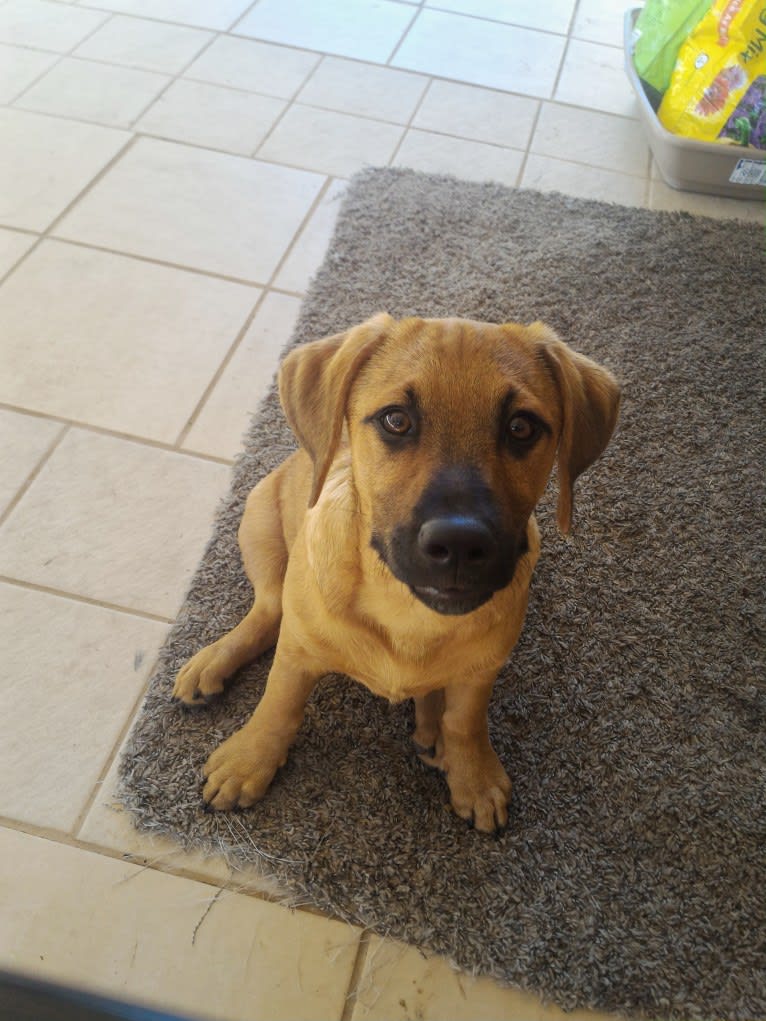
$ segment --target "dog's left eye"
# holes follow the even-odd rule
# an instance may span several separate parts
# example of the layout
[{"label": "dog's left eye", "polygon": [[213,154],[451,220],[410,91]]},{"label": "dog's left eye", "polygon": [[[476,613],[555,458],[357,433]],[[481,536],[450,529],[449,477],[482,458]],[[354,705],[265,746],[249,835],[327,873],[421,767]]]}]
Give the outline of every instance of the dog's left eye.
[{"label": "dog's left eye", "polygon": [[379,418],[380,423],[386,431],[397,436],[404,436],[412,431],[413,425],[411,418],[406,412],[400,409],[390,409],[382,414]]},{"label": "dog's left eye", "polygon": [[516,414],[512,417],[508,424],[508,435],[512,442],[524,444],[529,444],[538,436],[540,429],[539,425],[531,418],[525,415]]}]

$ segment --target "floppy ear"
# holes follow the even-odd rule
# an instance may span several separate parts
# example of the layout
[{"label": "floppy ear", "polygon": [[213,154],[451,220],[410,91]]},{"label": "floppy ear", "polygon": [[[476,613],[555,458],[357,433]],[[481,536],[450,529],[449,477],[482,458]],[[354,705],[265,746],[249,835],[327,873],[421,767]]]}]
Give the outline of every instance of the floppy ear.
[{"label": "floppy ear", "polygon": [[559,498],[557,508],[557,524],[562,533],[569,534],[572,521],[573,495],[574,482],[604,451],[615,427],[620,401],[620,387],[610,372],[567,346],[552,331],[545,328],[545,338],[541,344],[542,355],[554,377],[559,390],[563,419],[558,451]]},{"label": "floppy ear", "polygon": [[386,314],[382,313],[349,331],[293,349],[282,362],[279,374],[280,400],[288,422],[300,443],[313,460],[314,472],[309,507],[316,503],[340,441],[348,396],[355,377],[376,347],[386,336],[394,320]]}]

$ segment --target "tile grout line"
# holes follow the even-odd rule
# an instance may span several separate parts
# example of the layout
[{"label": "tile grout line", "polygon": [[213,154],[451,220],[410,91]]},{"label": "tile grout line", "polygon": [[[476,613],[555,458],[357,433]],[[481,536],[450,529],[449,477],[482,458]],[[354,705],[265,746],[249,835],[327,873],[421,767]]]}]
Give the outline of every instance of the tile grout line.
[{"label": "tile grout line", "polygon": [[556,76],[553,85],[549,99],[556,102],[556,97],[569,53],[571,37],[567,36],[565,39],[565,44],[560,61]]},{"label": "tile grout line", "polygon": [[414,8],[414,12],[407,26],[400,37],[383,66],[392,67],[392,63],[404,42],[419,19],[422,12],[425,8],[420,4]]},{"label": "tile grout line", "polygon": [[[193,868],[177,867],[159,855],[153,858],[141,852],[123,852],[109,845],[75,836],[70,832],[6,816],[0,816],[0,830],[16,833],[93,854],[138,868],[137,875],[147,870],[174,878],[190,880],[227,893],[242,895],[309,916],[336,922],[359,929],[359,925],[336,914],[323,912],[306,903],[298,902],[286,891],[283,896],[260,889],[255,884],[259,877],[255,875],[252,881],[223,880]],[[177,848],[178,853],[184,853],[180,843]],[[263,879],[269,880],[269,876],[264,874]]]},{"label": "tile grout line", "polygon": [[651,147],[647,146],[648,150],[646,168],[646,177],[644,193],[644,204],[646,208],[650,208],[651,194],[653,155],[651,149]]},{"label": "tile grout line", "polygon": [[[420,5],[418,10],[449,15],[458,18],[468,19],[484,24],[504,26],[521,31],[562,38],[567,36],[570,29],[562,31],[557,29],[526,25],[485,15],[474,14],[447,8],[440,7],[435,4],[427,7]],[[570,17],[569,25],[573,24]]]},{"label": "tile grout line", "polygon": [[582,0],[575,0],[572,11],[570,16],[566,33],[567,39],[574,37],[574,33],[578,17],[580,12],[580,8]]},{"label": "tile grout line", "polygon": [[[72,55],[69,59],[120,69],[142,71],[171,79],[166,87],[152,99],[137,117],[126,126],[69,113],[53,112],[40,108],[10,106],[9,108],[62,120],[71,121],[124,131],[133,130],[142,136],[154,137],[180,144],[244,158],[252,158],[263,143],[265,136],[252,153],[221,148],[175,136],[163,135],[137,128],[134,124],[146,114],[171,85],[183,81],[241,95],[281,101],[289,106],[296,105],[368,121],[373,124],[402,125],[403,121],[375,115],[355,113],[339,107],[305,100],[297,94],[290,98],[261,90],[248,89],[183,73],[174,76],[145,68],[134,68],[128,65]],[[372,67],[425,79],[429,82],[439,81],[481,91],[493,92],[516,99],[551,103],[568,108],[619,119],[638,122],[639,116],[598,109],[568,100],[474,84],[465,80],[390,67],[363,61],[352,61],[363,67]],[[332,55],[320,54],[320,61],[307,73],[310,78],[326,59],[332,59]],[[286,114],[284,110],[268,130],[268,136],[272,133],[277,123]],[[462,139],[469,137],[441,131],[439,133]],[[486,142],[485,144],[508,148],[497,142]],[[299,93],[308,83],[308,77],[299,88]],[[561,73],[561,67],[557,75],[556,84]],[[187,68],[196,61],[196,57]]]},{"label": "tile grout line", "polygon": [[518,172],[515,186],[520,188],[526,170],[530,155],[532,154],[532,146],[542,113],[545,100],[540,100],[532,122],[529,135],[522,160]]},{"label": "tile grout line", "polygon": [[[111,126],[105,126],[107,130],[130,135],[121,147],[82,188],[42,231],[34,232],[36,239],[32,245],[0,278],[0,285],[4,284],[29,258],[40,246],[44,240],[49,239],[58,224],[80,200],[86,196],[90,191],[134,144],[137,136],[128,132],[124,129]],[[9,108],[33,117],[41,117],[52,116],[39,111],[26,110],[16,107]],[[73,119],[57,115],[54,119],[66,121]],[[101,27],[112,19],[108,18],[97,27]],[[59,60],[48,71],[59,65]],[[62,60],[68,55],[64,53]]]},{"label": "tile grout line", "polygon": [[264,287],[256,299],[250,311],[246,316],[218,367],[213,374],[177,437],[172,448],[180,452],[188,436],[205,407],[209,398],[217,386],[239,348],[242,341],[262,306],[268,290]]},{"label": "tile grout line", "polygon": [[[351,118],[367,121],[374,125],[387,125],[397,127],[405,126],[403,120],[395,120],[388,118],[353,112],[315,102],[309,102],[298,98],[290,105],[302,107],[306,109],[315,110],[332,113]],[[425,80],[425,88],[432,81],[431,77],[418,72],[417,75]],[[381,67],[382,70],[389,71],[396,73],[398,69]],[[413,72],[401,72],[407,74]],[[377,67],[379,65],[369,65]]]},{"label": "tile grout line", "polygon": [[143,108],[139,114],[130,121],[128,129],[134,131],[136,123],[157,103],[159,103],[162,98],[167,92],[184,74],[222,35],[221,31],[207,30],[212,32],[211,38],[173,75],[162,90]]},{"label": "tile grout line", "polygon": [[29,83],[7,103],[2,105],[16,109],[24,109],[15,107],[14,104],[20,99],[43,78],[57,67],[66,59],[72,56],[75,50],[113,19],[115,14],[111,13],[105,19],[79,40],[68,51],[59,51],[37,50],[33,47],[22,47],[20,48],[35,50],[39,52],[54,53],[59,57],[48,68]]},{"label": "tile grout line", "polygon": [[[14,106],[25,94],[42,80],[48,73],[52,71],[68,57],[68,54],[55,54],[59,58],[54,61],[32,80],[28,83],[6,103],[2,105],[10,109],[24,109],[21,107]],[[40,52],[50,53],[50,51],[33,51]]]},{"label": "tile grout line", "polygon": [[242,341],[263,304],[268,294],[272,293],[272,286],[278,275],[301,235],[319,207],[331,186],[333,180],[332,176],[327,176],[317,195],[301,221],[290,242],[272,272],[261,293],[256,300],[253,307],[236,336],[223,360],[207,386],[176,440],[175,449],[181,449],[195,423],[202,412],[209,398],[228,366],[239,349]]},{"label": "tile grout line", "polygon": [[[86,184],[65,207],[48,225],[44,230],[38,234],[35,242],[0,280],[2,284],[17,271],[41,245],[43,241],[50,239],[51,233],[59,223],[79,201],[87,195],[90,191],[134,144],[137,136],[131,135],[123,145],[107,162]],[[45,115],[25,110],[32,116],[46,116]],[[120,130],[111,128],[115,131]]]},{"label": "tile grout line", "polygon": [[165,636],[153,659],[131,709],[126,715],[115,741],[110,748],[99,772],[97,779],[85,800],[80,811],[77,815],[69,833],[74,839],[79,839],[79,835],[93,807],[96,802],[107,777],[138,717],[149,690],[150,684],[159,663],[167,636]]},{"label": "tile grout line", "polygon": [[63,424],[59,431],[38,460],[31,471],[14,494],[9,504],[0,515],[0,528],[4,525],[38,476],[55,452],[59,447],[70,430],[69,424]]},{"label": "tile grout line", "polygon": [[[143,446],[173,454],[179,454],[178,449],[168,441],[163,441],[147,436],[134,434],[91,423],[68,418],[50,413],[40,412],[6,402],[0,402],[0,409],[27,416],[61,424],[71,428],[101,436],[117,439],[123,442]],[[234,458],[226,458],[200,452],[191,452],[183,451],[184,454],[198,460],[231,468],[234,463]],[[300,298],[301,296],[271,288],[272,292]]]},{"label": "tile grout line", "polygon": [[434,79],[430,77],[405,126],[404,130],[387,164],[390,168],[394,166],[394,162],[398,156],[405,141],[413,128],[414,121],[421,109],[426,99],[432,88]]},{"label": "tile grout line", "polygon": [[253,0],[253,2],[240,14],[236,17],[226,30],[227,33],[235,34],[235,29],[259,4],[261,0]]},{"label": "tile grout line", "polygon": [[[43,239],[43,235],[32,232],[26,232],[31,234],[35,237],[35,241],[19,258],[12,262],[6,272],[0,274],[0,288],[4,283],[10,277],[21,264],[25,262],[28,256],[39,247],[40,243]],[[15,229],[13,228],[7,228],[0,224],[1,229]]]},{"label": "tile grout line", "polygon": [[[326,171],[321,171],[304,164],[292,163],[282,160],[274,160],[262,155],[249,156],[200,144],[192,141],[166,137],[161,135],[138,131],[132,141],[145,138],[161,141],[167,144],[191,148],[239,159],[256,159],[260,162],[273,166],[282,167],[319,176],[327,176]],[[164,260],[82,241],[56,234],[51,237],[56,240],[98,250],[145,261],[236,283],[259,287],[265,286],[262,282],[229,276],[189,265]],[[570,109],[578,110],[606,117],[618,118],[622,121],[628,121],[638,125],[638,119],[631,116],[618,114],[610,111],[599,110],[551,98],[544,98],[514,93],[503,93],[502,90],[491,89],[490,91],[499,91],[503,94],[538,104],[549,104]],[[443,137],[489,147],[504,151],[528,154],[526,149],[517,148],[494,142],[490,142],[433,128],[417,127],[418,130]],[[562,162],[623,175],[632,178],[644,178],[645,174],[638,174],[597,163],[589,163],[559,156],[549,156],[548,158]],[[406,133],[414,126],[410,123],[403,125],[399,122],[377,120],[323,107],[317,107],[307,104],[294,104],[289,105],[304,105],[313,109],[321,109],[347,116],[367,120],[373,123],[384,123],[393,127],[403,127]],[[283,116],[288,112],[286,108],[257,148],[260,149]],[[432,76],[429,82],[442,81],[453,82],[453,80]],[[401,138],[395,149],[395,155],[403,145],[404,138]],[[23,261],[34,250],[35,244],[19,261]],[[53,224],[44,235],[39,235],[39,240],[44,239],[48,232],[54,228]],[[16,268],[18,262],[8,272],[7,276]],[[60,219],[69,211],[69,206],[59,218]],[[466,85],[470,88],[484,88],[479,86]],[[58,118],[68,120],[76,120],[76,118]],[[34,234],[30,229],[24,233]],[[334,174],[332,176],[338,179],[340,175]],[[466,84],[455,80],[457,84]],[[99,123],[89,121],[81,123]],[[47,117],[53,115],[40,114]],[[6,278],[2,277],[0,283]],[[106,167],[103,172],[110,168]],[[249,93],[255,95],[260,93]]]},{"label": "tile grout line", "polygon": [[160,624],[172,625],[177,617],[171,618],[161,615],[93,598],[70,591],[59,589],[12,576],[0,574],[0,583],[28,591],[52,596],[85,605]]},{"label": "tile grout line", "polygon": [[137,137],[141,137],[141,133],[137,130],[136,125],[155,105],[160,103],[162,99],[171,87],[176,84],[179,79],[177,75],[169,79],[161,90],[141,109],[139,113],[128,122],[127,129],[133,132]]},{"label": "tile grout line", "polygon": [[[258,155],[264,146],[269,140],[292,108],[296,105],[297,98],[303,89],[327,58],[325,53],[316,53],[318,58],[291,96],[285,98],[285,106],[250,154],[250,159],[264,159]],[[288,165],[280,163],[276,165]]]},{"label": "tile grout line", "polygon": [[371,932],[365,928],[360,935],[357,953],[352,968],[343,1009],[339,1021],[352,1021],[358,1001],[360,984],[361,979],[364,974],[368,956],[371,939]]},{"label": "tile grout line", "polygon": [[325,181],[311,205],[307,211],[271,275],[265,286],[264,290],[279,290],[274,286],[274,282],[292,253],[299,239],[305,230],[335,181],[346,180],[336,175],[328,174]]},{"label": "tile grout line", "polygon": [[[173,269],[245,287],[260,288],[265,286],[263,282],[252,279],[241,278],[218,272],[158,258],[90,242],[83,241],[63,235],[56,234],[49,237],[41,237],[41,240],[47,240],[58,243],[105,253],[142,262]],[[154,138],[154,136],[138,135],[135,138]]]},{"label": "tile grout line", "polygon": [[[290,109],[295,105],[379,124],[401,127],[403,122],[371,115],[354,113],[333,106],[301,101],[296,92],[291,99],[266,92],[241,88],[184,74],[173,76],[160,94],[155,96],[128,127],[75,115],[23,107],[8,107],[21,112],[66,121],[72,121],[118,131],[134,131],[137,138],[147,137],[229,156],[254,159],[287,168],[322,173],[306,165],[273,160],[258,154]],[[170,86],[180,81],[187,81],[242,95],[255,96],[285,102],[285,108],[277,117],[253,151],[248,153],[205,144],[192,140],[140,129],[136,124],[166,92]],[[462,79],[409,71],[363,61],[356,61],[363,66],[378,67],[384,70],[399,71],[428,79],[429,83],[438,81],[502,95],[531,102],[547,102],[568,108],[639,123],[637,116],[598,109],[555,97],[555,84],[553,96],[544,96],[528,93],[510,91],[488,86],[477,85]],[[489,142],[442,130],[422,129],[459,140],[476,141],[499,148],[512,148],[497,142]],[[323,60],[333,55],[317,54],[319,60],[299,88],[300,92]],[[113,67],[132,69],[125,65],[118,65],[103,61],[90,61]],[[557,74],[556,84],[563,70],[563,63]],[[72,57],[81,61],[87,58]]]}]

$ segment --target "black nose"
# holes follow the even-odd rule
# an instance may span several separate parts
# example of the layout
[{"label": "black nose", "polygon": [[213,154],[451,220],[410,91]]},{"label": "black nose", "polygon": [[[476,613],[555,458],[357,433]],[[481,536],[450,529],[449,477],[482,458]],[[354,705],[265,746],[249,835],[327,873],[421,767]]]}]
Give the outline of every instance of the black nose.
[{"label": "black nose", "polygon": [[496,553],[496,542],[488,527],[480,521],[471,517],[453,516],[428,520],[421,527],[418,534],[418,547],[430,564],[444,568],[485,568]]}]

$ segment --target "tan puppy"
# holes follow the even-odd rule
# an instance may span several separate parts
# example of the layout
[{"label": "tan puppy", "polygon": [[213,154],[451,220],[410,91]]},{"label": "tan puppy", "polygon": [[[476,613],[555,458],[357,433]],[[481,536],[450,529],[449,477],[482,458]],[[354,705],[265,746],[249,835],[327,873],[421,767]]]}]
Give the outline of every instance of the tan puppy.
[{"label": "tan puppy", "polygon": [[488,738],[487,708],[496,676],[518,638],[525,614],[529,582],[539,551],[539,532],[532,512],[544,490],[558,451],[558,525],[566,533],[571,524],[573,482],[604,450],[618,417],[619,389],[609,372],[565,346],[545,325],[492,325],[463,320],[394,319],[383,313],[348,332],[294,349],[284,360],[279,378],[283,410],[302,447],[252,490],[238,534],[245,568],[257,596],[253,608],[236,628],[194,656],[178,673],[173,697],[195,706],[219,694],[232,673],[276,643],[276,652],[264,695],[249,722],[209,756],[203,799],[215,810],[250,805],[264,796],[303,720],[305,705],[317,681],[329,672],[345,673],[391,701],[415,698],[416,726],[413,739],[421,758],[445,772],[455,812],[486,832],[506,824],[511,784]]}]

